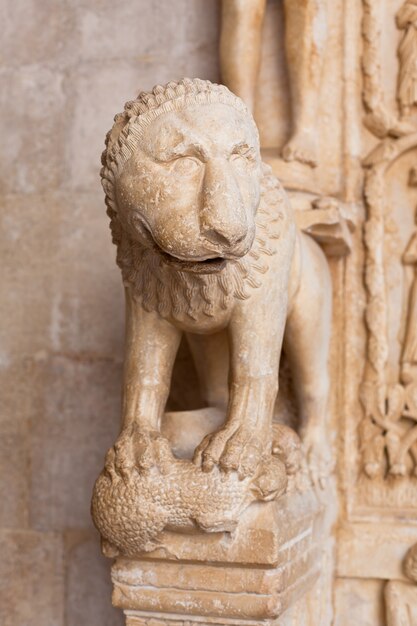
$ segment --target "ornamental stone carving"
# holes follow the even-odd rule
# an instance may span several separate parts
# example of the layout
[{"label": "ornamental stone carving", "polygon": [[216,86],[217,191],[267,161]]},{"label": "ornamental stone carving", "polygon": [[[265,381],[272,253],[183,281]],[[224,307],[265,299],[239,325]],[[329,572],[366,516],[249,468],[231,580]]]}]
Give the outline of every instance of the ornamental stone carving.
[{"label": "ornamental stone carving", "polygon": [[[125,105],[107,136],[101,177],[126,295],[126,344],[121,433],[106,457],[105,468],[94,486],[92,517],[102,536],[105,553],[135,560],[161,553],[186,560],[196,536],[206,561],[220,560],[215,548],[202,548],[208,532],[223,541],[232,533],[234,547],[222,554],[224,568],[251,561],[247,536],[265,527],[279,545],[301,540],[297,510],[310,535],[317,524],[324,532],[308,550],[328,537],[329,527],[321,502],[332,468],[327,432],[329,379],[328,364],[331,318],[331,280],[326,257],[314,239],[296,227],[296,220],[285,191],[268,166],[262,163],[256,124],[244,103],[224,86],[197,79],[187,79],[154,88]],[[183,415],[165,412],[174,362],[182,336],[186,335],[200,380],[203,400],[207,407]],[[276,416],[275,404],[280,376],[279,367],[283,345],[296,396],[299,417],[298,434]],[[289,588],[284,600],[270,587],[270,604],[259,610],[264,617],[280,615],[291,604],[294,591]],[[322,555],[313,551],[302,567],[303,594],[312,586]],[[271,560],[269,543],[258,553],[259,567],[278,567],[281,557]],[[143,608],[134,594],[124,609]],[[270,502],[270,508],[252,509],[251,505]],[[290,517],[297,523],[286,531],[285,527]],[[317,210],[331,209],[323,202]],[[307,507],[302,515],[301,496]]]},{"label": "ornamental stone carving", "polygon": [[400,66],[399,70],[397,95],[402,115],[407,118],[412,112],[413,107],[417,102],[417,4],[416,0],[407,0],[400,9],[396,16],[397,27],[403,32],[403,36],[399,45],[398,52]]},{"label": "ornamental stone carving", "polygon": [[[112,558],[113,604],[124,611],[128,625],[213,624],[288,626],[388,626],[413,623],[416,603],[414,578],[417,498],[416,187],[417,125],[415,87],[416,1],[362,0],[358,2],[314,0],[222,0],[219,67],[225,86],[199,79],[185,79],[139,93],[115,118],[103,155],[102,181],[126,297],[126,340],[121,431],[96,482],[92,504],[93,519],[102,536],[103,553]],[[184,381],[197,389],[192,407],[182,398]]]},{"label": "ornamental stone carving", "polygon": [[[103,536],[127,555],[153,549],[161,531],[166,527],[218,531],[234,528],[242,511],[254,500],[270,500],[286,492],[287,475],[298,468],[293,452],[298,448],[296,434],[283,426],[272,427],[273,409],[278,387],[279,360],[283,341],[296,385],[301,418],[300,433],[314,483],[324,479],[329,470],[325,440],[328,381],[327,365],[331,308],[331,286],[326,260],[316,242],[296,230],[293,214],[284,191],[267,166],[262,165],[256,127],[243,102],[224,87],[204,81],[187,79],[142,93],[120,113],[107,137],[102,176],[111,225],[126,290],[127,328],[122,431],[114,447],[108,453],[104,471],[96,485],[93,501],[93,518]],[[194,351],[199,352],[199,371],[208,404],[224,411],[224,424],[204,437],[194,451],[193,460],[176,459],[160,430],[174,360],[183,332],[190,334]]]},{"label": "ornamental stone carving", "polygon": [[[293,126],[292,136],[282,149],[282,157],[287,161],[298,161],[313,167],[317,166],[319,156],[317,140],[317,118],[324,58],[327,38],[327,5],[325,0],[309,0],[302,2],[295,0],[285,0],[285,47],[290,79]],[[222,0],[222,25],[220,51],[221,72],[224,83],[247,103],[248,107],[253,111],[260,69],[262,30],[267,0]]]}]

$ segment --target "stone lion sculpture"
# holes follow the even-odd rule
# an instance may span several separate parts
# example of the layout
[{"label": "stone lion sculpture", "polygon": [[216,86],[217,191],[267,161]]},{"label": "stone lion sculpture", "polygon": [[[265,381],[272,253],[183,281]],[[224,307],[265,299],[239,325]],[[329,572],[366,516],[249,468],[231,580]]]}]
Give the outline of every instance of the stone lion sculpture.
[{"label": "stone lion sculpture", "polygon": [[[109,455],[92,504],[96,519],[102,519],[106,497],[113,502],[109,489],[113,480],[157,481],[168,486],[188,479],[177,477],[184,471],[176,463],[187,463],[190,485],[202,480],[206,486],[215,482],[227,491],[228,480],[237,492],[251,481],[256,481],[269,472],[272,449],[272,414],[278,388],[279,362],[283,341],[298,398],[303,443],[313,465],[322,448],[328,389],[327,362],[330,330],[331,286],[326,259],[315,241],[298,232],[283,187],[261,161],[258,131],[244,103],[225,87],[208,81],[186,79],[160,86],[128,103],[108,134],[103,159],[102,177],[113,237],[126,291],[126,340],[122,431]],[[195,450],[193,461],[176,461],[159,430],[169,391],[172,369],[183,332],[187,336],[201,382],[206,405],[221,408],[226,416],[222,426],[206,436]],[[282,482],[262,491],[265,500],[268,493],[282,493]],[[141,496],[132,486],[132,499],[153,493],[147,483]],[[293,441],[283,427],[277,435]],[[285,465],[288,456],[282,450],[278,460]],[[247,498],[241,493],[235,513]],[[170,477],[170,468],[175,467],[176,478]],[[169,514],[162,525],[169,525]]]}]

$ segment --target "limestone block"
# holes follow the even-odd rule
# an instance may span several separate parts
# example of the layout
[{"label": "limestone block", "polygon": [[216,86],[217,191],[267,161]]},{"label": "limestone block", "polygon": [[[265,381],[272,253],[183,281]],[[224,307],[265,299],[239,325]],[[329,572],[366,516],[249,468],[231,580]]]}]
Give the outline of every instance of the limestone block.
[{"label": "limestone block", "polygon": [[42,392],[39,412],[33,420],[31,438],[31,479],[30,518],[34,527],[44,529],[84,528],[89,526],[89,504],[94,477],[103,463],[103,453],[113,441],[118,429],[119,394],[121,365],[110,360],[104,360],[61,356],[49,358],[38,367],[43,367]]},{"label": "limestone block", "polygon": [[139,619],[158,620],[159,615],[170,624],[182,618],[190,622],[205,620],[211,623],[256,624],[264,620],[268,623],[275,619],[302,597],[318,578],[319,570],[318,552],[324,539],[322,510],[314,496],[306,493],[302,495],[293,494],[274,503],[251,506],[242,517],[238,527],[232,534],[224,533],[184,535],[165,532],[161,539],[161,547],[141,558],[135,559],[119,558],[113,567],[112,576],[114,585],[113,604],[124,609],[131,624],[141,623]]},{"label": "limestone block", "polygon": [[[26,424],[18,421],[7,420],[2,418],[0,425],[1,434],[0,441],[0,527],[9,527],[13,528],[26,527],[28,520],[28,484],[29,476],[27,471],[29,459],[26,432]],[[0,372],[0,392],[2,387],[3,372]]]},{"label": "limestone block", "polygon": [[[10,65],[17,66],[28,64],[40,63],[49,65],[61,65],[70,61],[79,48],[78,41],[78,32],[76,25],[75,3],[61,3],[58,12],[54,0],[43,0],[41,4],[35,0],[19,0],[11,3],[5,3],[2,8],[2,56]],[[48,27],[44,28],[47,22]]]},{"label": "limestone block", "polygon": [[28,524],[29,453],[28,428],[33,409],[36,404],[36,393],[34,388],[38,381],[34,369],[28,361],[21,359],[11,359],[3,352],[0,368],[0,396],[1,400],[0,423],[0,496],[0,528],[26,528]]},{"label": "limestone block", "polygon": [[[158,4],[142,2],[121,4],[117,9],[117,34],[114,28],[115,12],[113,4],[98,1],[76,0],[78,28],[80,33],[80,44],[79,53],[85,61],[120,58],[136,60],[137,67],[148,64],[158,63],[163,67],[173,56],[178,64],[190,62],[188,57],[194,54],[200,64],[208,62],[208,57],[212,56],[210,66],[217,67],[216,50],[218,35],[218,3],[208,3],[204,0],[177,0],[173,12],[171,0],[160,0]],[[117,39],[117,56],[115,52],[115,35]],[[136,87],[150,87],[142,84]],[[139,70],[138,77],[142,77]]]},{"label": "limestone block", "polygon": [[56,224],[54,217],[54,209],[57,204],[56,200],[48,201],[38,195],[15,196],[11,195],[1,198],[0,227],[3,249],[1,292],[1,306],[2,323],[0,333],[0,341],[3,354],[10,359],[14,356],[30,355],[45,348],[49,318],[49,301],[52,296],[52,280],[53,266],[50,262],[57,245]]},{"label": "limestone block", "polygon": [[54,533],[41,533],[29,531],[11,530],[9,531],[0,531],[0,551],[1,555],[0,566],[0,623],[4,626],[41,626],[64,626],[64,577],[63,546],[61,537]]},{"label": "limestone block", "polygon": [[378,524],[372,525],[366,523],[344,524],[340,529],[337,550],[338,555],[337,562],[337,570],[339,575],[343,577],[362,578],[407,580],[403,568],[402,563],[407,552],[411,545],[417,541],[417,529],[413,523],[393,523],[380,521]]},{"label": "limestone block", "polygon": [[344,578],[338,578],[335,587],[335,619],[334,626],[352,626],[353,624],[363,626],[383,626],[385,623],[383,600],[383,585],[382,581],[370,579],[364,580],[359,580]]},{"label": "limestone block", "polygon": [[1,500],[0,515],[0,527],[9,528],[26,528],[28,523],[28,484],[29,480],[28,463],[29,455],[26,428],[28,424],[2,418],[0,426],[1,433],[0,442],[0,496]]},{"label": "limestone block", "polygon": [[24,193],[43,192],[60,186],[65,178],[65,127],[61,120],[69,113],[68,100],[66,96],[64,83],[65,79],[63,72],[43,65],[29,64],[16,68],[4,68],[0,77],[0,105],[2,112],[0,120],[0,133],[2,137],[4,153],[8,155],[3,163],[0,182],[3,193]]},{"label": "limestone block", "polygon": [[[9,195],[1,199],[0,230],[4,249],[0,307],[3,323],[0,330],[0,341],[3,353],[10,358],[13,354],[31,356],[44,351],[116,355],[120,354],[123,337],[123,311],[120,301],[122,290],[117,271],[114,267],[114,254],[107,235],[102,204],[94,194],[77,195],[55,193],[45,196],[36,194],[23,196]],[[95,263],[100,255],[100,264]]]},{"label": "limestone block", "polygon": [[[52,351],[84,355],[86,359],[102,358],[121,359],[124,334],[123,320],[124,314],[120,299],[123,289],[114,266],[114,253],[108,241],[107,233],[103,220],[103,209],[95,194],[85,193],[77,195],[69,194],[61,198],[56,224],[58,243],[56,252],[52,295],[50,301],[49,325],[48,332]],[[79,260],[74,267],[74,256]],[[101,263],[95,262],[99,256]]]},{"label": "limestone block", "polygon": [[111,607],[111,584],[108,563],[99,553],[97,549],[97,536],[85,533],[67,532],[66,537],[66,575],[67,579],[65,607],[66,611],[66,626],[76,626],[96,624],[102,626],[123,626],[123,613]]}]

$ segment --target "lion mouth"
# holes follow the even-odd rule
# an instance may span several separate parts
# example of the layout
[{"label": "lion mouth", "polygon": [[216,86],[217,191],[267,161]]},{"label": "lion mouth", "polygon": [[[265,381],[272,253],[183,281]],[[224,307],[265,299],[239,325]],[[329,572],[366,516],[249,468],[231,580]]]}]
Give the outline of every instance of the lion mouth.
[{"label": "lion mouth", "polygon": [[194,260],[182,260],[167,253],[158,247],[157,249],[164,262],[168,265],[180,271],[201,274],[211,274],[219,272],[225,268],[228,259],[221,257],[216,257],[198,261]]},{"label": "lion mouth", "polygon": [[140,225],[143,233],[148,241],[148,245],[159,255],[166,264],[176,270],[197,274],[213,274],[222,271],[226,266],[228,260],[234,260],[234,257],[228,258],[219,256],[201,260],[191,259],[181,259],[168,253],[159,246],[152,235],[149,227],[142,216],[135,216]]}]

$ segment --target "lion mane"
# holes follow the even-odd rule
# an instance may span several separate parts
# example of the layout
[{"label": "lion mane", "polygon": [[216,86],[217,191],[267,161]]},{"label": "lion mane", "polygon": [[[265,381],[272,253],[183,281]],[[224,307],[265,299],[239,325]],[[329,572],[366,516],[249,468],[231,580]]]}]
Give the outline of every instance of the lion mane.
[{"label": "lion mane", "polygon": [[193,319],[201,312],[210,317],[214,316],[216,306],[226,309],[231,298],[244,299],[250,297],[247,287],[258,288],[261,284],[261,275],[267,272],[269,267],[268,258],[275,253],[270,240],[279,239],[287,209],[287,201],[282,187],[273,175],[270,167],[264,164],[261,185],[261,199],[256,218],[256,235],[254,243],[248,254],[236,261],[228,261],[225,268],[217,274],[195,274],[179,270],[167,265],[153,249],[146,248],[126,232],[119,218],[115,190],[115,183],[125,164],[133,154],[145,128],[162,113],[184,109],[194,104],[224,103],[246,114],[257,132],[255,123],[245,104],[224,86],[198,79],[185,79],[178,82],[170,82],[163,86],[158,85],[150,92],[141,92],[136,99],[125,104],[124,112],[115,115],[113,128],[107,133],[102,160],[101,176],[113,240],[117,247],[117,262],[122,272],[124,284],[131,287],[134,297],[139,300],[147,311],[156,311],[163,317],[181,318],[185,315]]}]

